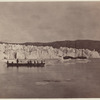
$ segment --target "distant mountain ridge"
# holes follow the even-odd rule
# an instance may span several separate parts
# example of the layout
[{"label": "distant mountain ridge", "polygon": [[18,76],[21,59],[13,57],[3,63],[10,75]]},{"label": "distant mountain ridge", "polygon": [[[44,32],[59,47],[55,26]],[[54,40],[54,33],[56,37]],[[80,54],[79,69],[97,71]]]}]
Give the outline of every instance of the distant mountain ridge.
[{"label": "distant mountain ridge", "polygon": [[51,46],[55,48],[65,47],[74,48],[81,49],[85,49],[94,50],[94,49],[99,52],[100,52],[100,41],[88,40],[79,40],[71,41],[67,40],[69,41],[65,40],[67,41],[57,41],[53,42],[43,43],[38,42],[34,43],[30,42],[24,43],[24,45],[28,45],[41,46]]},{"label": "distant mountain ridge", "polygon": [[0,44],[4,43],[9,44],[14,44],[27,45],[40,46],[52,46],[54,48],[67,47],[71,48],[84,49],[94,50],[94,49],[99,52],[100,52],[100,41],[90,40],[74,40],[76,41],[64,40],[66,41],[61,41],[47,42],[46,43],[40,42],[33,42],[19,43],[12,43],[0,42]]}]

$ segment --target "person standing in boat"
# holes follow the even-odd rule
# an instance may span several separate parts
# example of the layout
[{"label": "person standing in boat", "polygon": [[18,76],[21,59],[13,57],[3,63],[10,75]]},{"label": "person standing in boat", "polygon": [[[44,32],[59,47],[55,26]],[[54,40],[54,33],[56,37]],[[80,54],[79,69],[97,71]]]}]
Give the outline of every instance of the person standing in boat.
[{"label": "person standing in boat", "polygon": [[32,61],[30,59],[30,64],[32,64]]},{"label": "person standing in boat", "polygon": [[45,63],[43,62],[45,61],[41,60],[41,64]]},{"label": "person standing in boat", "polygon": [[7,65],[9,63],[8,59],[7,61]]},{"label": "person standing in boat", "polygon": [[27,61],[27,62],[29,66],[29,61]]},{"label": "person standing in boat", "polygon": [[17,58],[17,63],[18,65],[19,61]]},{"label": "person standing in boat", "polygon": [[36,61],[34,59],[34,64],[36,64]]}]

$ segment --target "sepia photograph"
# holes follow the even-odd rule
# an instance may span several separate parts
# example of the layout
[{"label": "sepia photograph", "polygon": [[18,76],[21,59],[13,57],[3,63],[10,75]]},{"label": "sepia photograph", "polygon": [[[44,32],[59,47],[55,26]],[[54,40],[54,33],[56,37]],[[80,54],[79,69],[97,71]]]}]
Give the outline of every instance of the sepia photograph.
[{"label": "sepia photograph", "polygon": [[86,1],[83,2],[79,1],[62,1],[58,2],[56,1],[52,2],[45,1],[43,2],[0,2],[0,98],[40,98],[71,98],[100,98],[100,1],[90,1],[92,2]]}]

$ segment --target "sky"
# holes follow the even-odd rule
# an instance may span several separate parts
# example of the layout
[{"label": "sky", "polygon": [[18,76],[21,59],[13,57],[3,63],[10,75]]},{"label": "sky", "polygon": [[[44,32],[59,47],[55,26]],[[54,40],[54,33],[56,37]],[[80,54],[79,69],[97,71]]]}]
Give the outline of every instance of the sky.
[{"label": "sky", "polygon": [[83,39],[96,40],[100,40],[100,2],[70,2],[64,1],[66,2],[0,2],[0,41],[7,42],[19,43],[28,42],[50,42],[54,41],[73,40],[79,40]]}]

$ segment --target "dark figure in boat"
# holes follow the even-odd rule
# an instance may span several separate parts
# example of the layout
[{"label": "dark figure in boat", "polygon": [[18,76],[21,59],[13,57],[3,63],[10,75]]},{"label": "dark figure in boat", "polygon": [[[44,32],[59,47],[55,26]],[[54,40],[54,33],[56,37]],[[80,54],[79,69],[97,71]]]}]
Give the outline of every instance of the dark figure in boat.
[{"label": "dark figure in boat", "polygon": [[17,58],[17,63],[18,65],[19,61]]},{"label": "dark figure in boat", "polygon": [[42,61],[40,62],[37,61],[37,63],[35,60],[33,64],[31,60],[27,61],[27,63],[19,63],[19,60],[17,58],[16,63],[11,62],[13,63],[9,63],[9,61],[7,61],[7,66],[31,66],[44,67],[45,63],[45,62]]}]

